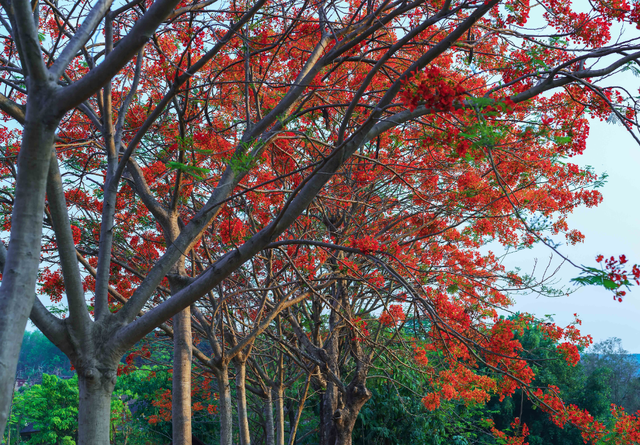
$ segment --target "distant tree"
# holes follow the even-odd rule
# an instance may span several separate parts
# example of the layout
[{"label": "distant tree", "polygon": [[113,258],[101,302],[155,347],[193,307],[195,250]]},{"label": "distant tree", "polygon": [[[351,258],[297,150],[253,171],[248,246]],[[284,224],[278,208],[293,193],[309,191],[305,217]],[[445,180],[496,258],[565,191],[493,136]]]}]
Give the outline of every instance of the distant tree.
[{"label": "distant tree", "polygon": [[640,409],[640,364],[635,357],[622,347],[622,343],[620,338],[613,337],[593,345],[582,358],[586,374],[591,375],[598,375],[610,370],[607,377],[607,384],[611,392],[611,402],[624,408],[627,412],[634,413]]},{"label": "distant tree", "polygon": [[[608,419],[611,401],[609,386],[610,372],[606,369],[594,369],[587,374],[581,361],[574,366],[570,365],[558,350],[558,342],[548,336],[544,329],[547,325],[533,325],[527,329],[518,337],[526,352],[524,356],[530,359],[536,376],[533,385],[545,388],[551,385],[559,389],[565,402],[575,404],[585,409],[598,420]],[[530,445],[571,445],[582,443],[580,431],[570,424],[561,429],[550,419],[547,413],[537,407],[518,388],[513,396],[500,401],[496,396],[487,406],[485,412],[493,417],[498,429],[507,429],[515,417],[528,426],[530,434],[527,439]]]},{"label": "distant tree", "polygon": [[[9,424],[9,429],[18,432],[27,425],[32,424],[33,429],[37,430],[26,443],[30,445],[75,445],[77,434],[78,396],[78,388],[77,375],[70,380],[66,380],[47,374],[42,374],[42,383],[28,387],[24,387],[15,395],[11,418]],[[14,438],[18,440],[19,434],[15,434]]]},{"label": "distant tree", "polygon": [[29,379],[38,378],[44,373],[56,375],[71,375],[71,365],[69,359],[50,341],[39,331],[26,331],[24,335],[23,342],[18,365],[18,377]]}]

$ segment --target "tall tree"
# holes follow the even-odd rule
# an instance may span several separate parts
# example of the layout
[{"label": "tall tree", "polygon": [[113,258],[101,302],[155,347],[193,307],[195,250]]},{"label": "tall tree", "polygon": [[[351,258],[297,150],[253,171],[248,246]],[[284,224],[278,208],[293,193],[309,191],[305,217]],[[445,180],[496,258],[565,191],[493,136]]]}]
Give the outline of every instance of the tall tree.
[{"label": "tall tree", "polygon": [[[79,16],[75,15],[75,26],[68,22],[69,17],[62,15],[59,20],[67,19],[57,32],[60,38],[56,39],[46,61],[43,57],[43,49],[40,43],[40,8],[25,1],[2,1],[3,12],[8,18],[8,22],[3,18],[2,24],[9,37],[5,45],[4,72],[21,77],[20,86],[11,83],[10,91],[2,97],[3,109],[23,125],[19,156],[13,172],[20,171],[15,177],[15,192],[11,215],[11,239],[3,263],[3,279],[0,291],[0,342],[3,346],[0,356],[0,429],[4,430],[6,423],[21,340],[34,301],[36,280],[39,264],[46,184],[57,223],[62,265],[66,272],[66,292],[70,305],[78,306],[79,312],[69,319],[84,343],[90,336],[91,322],[87,312],[73,247],[71,231],[61,183],[56,184],[59,173],[53,147],[56,131],[64,115],[87,100],[122,69],[151,36],[158,26],[167,18],[178,2],[174,0],[156,2],[144,13],[118,45],[118,50],[104,56],[101,64],[92,67],[91,74],[73,79],[68,75],[79,51],[85,50],[87,43],[107,14],[111,5],[111,0],[99,1]],[[96,412],[94,408],[79,412],[81,417],[90,416]],[[108,417],[108,403],[102,403],[101,417]],[[86,397],[88,386],[82,378],[81,398]],[[18,104],[11,99],[17,94],[23,103]],[[108,435],[108,425],[101,434]],[[58,322],[58,331],[63,326]]]},{"label": "tall tree", "polygon": [[609,369],[608,381],[611,398],[611,402],[622,407],[629,412],[633,413],[640,409],[640,364],[635,354],[629,354],[622,346],[620,338],[610,338],[593,345],[587,350],[582,359],[585,371],[589,375],[600,373],[605,369]]}]

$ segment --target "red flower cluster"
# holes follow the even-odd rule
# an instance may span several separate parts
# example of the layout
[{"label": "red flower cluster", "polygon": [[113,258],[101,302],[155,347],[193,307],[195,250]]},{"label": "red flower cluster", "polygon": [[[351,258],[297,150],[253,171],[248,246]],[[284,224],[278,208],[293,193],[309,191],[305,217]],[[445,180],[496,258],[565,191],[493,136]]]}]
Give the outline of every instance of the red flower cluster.
[{"label": "red flower cluster", "polygon": [[617,259],[613,256],[605,260],[603,255],[598,255],[595,260],[600,264],[604,258],[605,270],[609,279],[617,286],[614,292],[614,299],[618,299],[619,302],[622,302],[622,297],[626,295],[626,291],[617,289],[623,286],[627,286],[630,284],[629,277],[632,276],[632,280],[638,285],[640,285],[640,269],[637,264],[633,265],[631,273],[628,272],[624,266],[628,261],[625,255],[620,255]]},{"label": "red flower cluster", "polygon": [[576,345],[568,342],[564,342],[557,347],[557,349],[565,358],[567,362],[573,366],[577,365],[580,360],[580,355]]},{"label": "red flower cluster", "polygon": [[41,292],[49,296],[52,302],[59,303],[62,299],[62,295],[64,291],[64,283],[62,275],[59,269],[52,272],[49,268],[45,268],[40,276]]},{"label": "red flower cluster", "polygon": [[416,346],[413,351],[415,355],[413,359],[417,362],[416,363],[422,366],[427,366],[428,364],[428,359],[426,355],[426,351],[424,348]]},{"label": "red flower cluster", "polygon": [[406,316],[401,305],[397,305],[391,304],[388,310],[383,311],[379,319],[382,324],[388,327],[396,326],[404,322]]},{"label": "red flower cluster", "polygon": [[126,364],[118,364],[117,374],[118,376],[123,375],[127,375],[136,370],[137,368],[135,362],[136,357],[143,357],[147,359],[151,357],[151,353],[147,345],[143,345],[139,350],[136,350],[126,356],[125,361]]},{"label": "red flower cluster", "polygon": [[611,411],[615,424],[610,428],[606,428],[604,424],[594,419],[592,415],[572,404],[566,404],[561,400],[559,388],[551,385],[547,391],[537,390],[534,395],[540,399],[542,410],[550,414],[554,423],[562,428],[568,423],[572,424],[580,429],[584,441],[606,445],[619,445],[636,443],[640,442],[640,416],[626,414],[623,408],[612,405]]},{"label": "red flower cluster", "polygon": [[370,235],[365,236],[360,238],[351,238],[351,245],[356,248],[362,251],[363,254],[367,255],[375,252],[380,250],[380,245],[378,241],[374,237]]},{"label": "red flower cluster", "polygon": [[353,329],[355,332],[355,336],[352,340],[361,342],[365,340],[370,334],[367,327],[367,322],[360,317],[355,317],[352,322],[354,327]]},{"label": "red flower cluster", "polygon": [[492,433],[499,441],[501,443],[508,445],[528,445],[528,442],[524,442],[530,433],[527,424],[521,423],[520,418],[516,417],[510,426],[510,429],[516,433],[512,436],[508,436],[505,432],[496,429],[493,420],[489,419],[486,420],[490,427]]},{"label": "red flower cluster", "polygon": [[636,3],[631,11],[629,15],[629,19],[631,23],[635,23],[637,29],[640,29],[640,3]]},{"label": "red flower cluster", "polygon": [[[219,399],[219,394],[210,392],[211,382],[211,377],[204,376],[197,384],[192,386],[191,394],[192,400],[196,400],[192,405],[192,411],[197,412],[206,410],[208,414],[217,414],[217,406],[208,402]],[[163,422],[170,422],[172,418],[172,407],[171,390],[169,388],[163,392],[156,395],[155,399],[152,401],[152,405],[158,409],[156,414],[149,416],[148,420],[149,424],[154,425]]]},{"label": "red flower cluster", "polygon": [[425,107],[445,111],[454,111],[453,103],[455,99],[465,92],[465,88],[460,84],[454,86],[445,77],[438,66],[432,66],[424,72],[416,75],[411,83],[407,82],[410,86],[399,94],[400,101],[413,112],[421,101]]},{"label": "red flower cluster", "polygon": [[72,231],[74,244],[77,245],[81,240],[81,236],[82,234],[81,229],[74,225],[72,225],[70,226]]}]

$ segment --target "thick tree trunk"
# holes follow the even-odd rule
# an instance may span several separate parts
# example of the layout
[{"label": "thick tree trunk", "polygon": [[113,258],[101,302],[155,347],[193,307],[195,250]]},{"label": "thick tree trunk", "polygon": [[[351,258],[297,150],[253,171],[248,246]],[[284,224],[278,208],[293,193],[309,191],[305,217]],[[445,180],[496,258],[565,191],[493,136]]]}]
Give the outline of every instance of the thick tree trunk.
[{"label": "thick tree trunk", "polygon": [[111,398],[116,382],[115,372],[101,372],[95,369],[86,371],[78,370],[79,398],[78,429],[79,433],[78,438],[78,445],[110,445],[110,428]]},{"label": "thick tree trunk", "polygon": [[323,395],[320,426],[320,445],[335,445],[336,440],[333,415],[337,411],[339,399],[338,389],[334,382],[328,380],[326,389]]},{"label": "thick tree trunk", "polygon": [[340,409],[335,412],[333,417],[335,433],[335,445],[352,445],[352,433],[362,404],[359,408],[355,407],[351,407],[351,409]]},{"label": "thick tree trunk", "polygon": [[191,376],[192,354],[191,315],[190,308],[185,309],[173,317],[174,341],[173,377],[172,386],[172,433],[173,445],[191,445],[192,441],[191,408]]},{"label": "thick tree trunk", "polygon": [[[369,367],[369,359],[363,351],[361,346],[356,340],[351,343],[352,355],[356,363],[355,373],[350,384],[339,392],[339,387],[333,379],[327,378],[326,390],[323,397],[323,402],[321,424],[321,445],[351,445],[353,429],[359,413],[362,407],[371,396],[371,392],[366,388],[366,379]],[[338,311],[333,309],[330,316],[330,325],[333,336],[326,344],[327,369],[333,374],[334,378],[340,378],[340,369],[338,365],[339,349],[338,338],[340,329],[337,316]],[[337,288],[336,297],[333,304],[337,307],[337,301],[342,300],[341,307],[348,307],[347,293],[344,287],[341,283]]]},{"label": "thick tree trunk", "polygon": [[236,378],[237,405],[240,445],[250,445],[251,441],[250,436],[246,392],[246,361],[242,360],[235,360]]},{"label": "thick tree trunk", "polygon": [[266,390],[267,397],[265,400],[264,408],[266,436],[266,445],[275,445],[275,437],[274,433],[275,429],[273,413],[273,400],[272,395],[270,389]]},{"label": "thick tree trunk", "polygon": [[[336,428],[336,436],[335,445],[352,445],[352,435],[353,425],[350,429],[347,425],[343,428]],[[353,424],[356,422],[354,418]]]},{"label": "thick tree trunk", "polygon": [[[191,401],[192,338],[191,315],[190,306],[172,317],[174,346],[173,355],[172,396],[172,445],[192,445],[192,429],[191,420],[192,416]],[[173,243],[178,236],[180,231],[175,218],[165,223],[165,238],[168,243]],[[169,279],[171,292],[173,296],[184,288],[184,282],[172,275]],[[171,272],[182,277],[186,276],[184,257],[182,257]]]},{"label": "thick tree trunk", "polygon": [[371,393],[366,387],[365,383],[351,383],[347,389],[346,394],[342,394],[342,402],[338,408],[333,412],[330,439],[329,445],[352,445],[352,435],[356,420],[362,407],[371,397]]},{"label": "thick tree trunk", "polygon": [[[19,354],[25,328],[35,297],[36,281],[40,258],[41,239],[47,174],[49,169],[50,155],[57,121],[50,123],[42,113],[47,107],[44,102],[29,101],[28,104],[21,148],[18,158],[18,172],[13,210],[11,220],[12,225],[9,245],[0,288],[0,354],[0,436],[4,431],[10,408]],[[28,92],[36,94],[39,88],[31,84]]]},{"label": "thick tree trunk", "polygon": [[232,445],[233,433],[233,427],[232,404],[230,385],[227,365],[216,370],[216,377],[218,385],[219,395],[219,411],[218,415],[220,420],[220,445]]}]

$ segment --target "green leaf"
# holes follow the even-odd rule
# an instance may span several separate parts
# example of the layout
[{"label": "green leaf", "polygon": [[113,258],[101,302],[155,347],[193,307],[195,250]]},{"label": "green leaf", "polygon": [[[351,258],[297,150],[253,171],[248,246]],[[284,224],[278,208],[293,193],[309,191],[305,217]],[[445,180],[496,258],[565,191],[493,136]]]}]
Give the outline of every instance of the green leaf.
[{"label": "green leaf", "polygon": [[559,145],[562,145],[570,143],[572,140],[572,138],[568,136],[560,136],[554,138],[555,143]]},{"label": "green leaf", "polygon": [[491,105],[494,103],[494,99],[482,97],[474,97],[476,98],[471,98],[467,100],[471,102],[471,103],[480,107],[483,107]]},{"label": "green leaf", "polygon": [[170,161],[166,163],[167,167],[174,170],[179,170],[196,178],[200,180],[206,179],[202,175],[207,175],[210,171],[209,169],[200,167],[192,166],[178,162],[174,161]]}]

